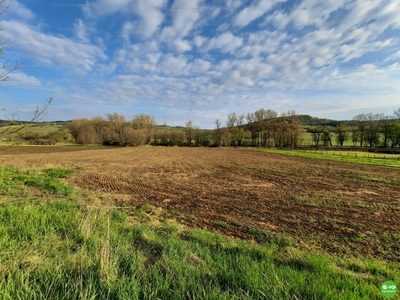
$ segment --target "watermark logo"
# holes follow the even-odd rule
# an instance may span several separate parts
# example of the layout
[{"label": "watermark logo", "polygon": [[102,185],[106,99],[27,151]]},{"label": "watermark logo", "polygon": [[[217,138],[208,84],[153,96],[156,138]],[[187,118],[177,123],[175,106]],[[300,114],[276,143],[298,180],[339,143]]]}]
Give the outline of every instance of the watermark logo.
[{"label": "watermark logo", "polygon": [[381,285],[380,289],[382,294],[387,298],[391,298],[395,296],[397,292],[397,286],[395,282],[391,281],[386,281]]}]

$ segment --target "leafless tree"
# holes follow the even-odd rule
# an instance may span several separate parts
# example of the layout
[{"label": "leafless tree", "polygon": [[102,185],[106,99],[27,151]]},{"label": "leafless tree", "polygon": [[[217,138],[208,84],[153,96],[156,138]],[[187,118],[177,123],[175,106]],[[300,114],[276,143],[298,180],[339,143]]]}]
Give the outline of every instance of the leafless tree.
[{"label": "leafless tree", "polygon": [[188,146],[190,146],[192,145],[193,133],[193,128],[194,126],[192,121],[190,120],[185,124],[186,128],[186,142]]},{"label": "leafless tree", "polygon": [[315,146],[319,146],[320,140],[321,142],[321,137],[323,130],[324,129],[320,126],[315,126],[310,129],[312,140],[315,145]]},{"label": "leafless tree", "polygon": [[[12,126],[19,120],[16,120],[14,116],[10,117],[6,115],[5,117],[9,122],[8,126],[4,126],[0,131],[0,137],[4,137],[6,135],[17,133],[33,122],[41,120],[42,116],[48,108],[51,103],[53,99],[51,98],[48,100],[46,100],[46,103],[43,108],[37,107],[32,118],[28,122],[24,122],[23,125],[16,128]],[[8,65],[8,60],[1,62],[0,64],[0,69],[5,70],[4,72],[0,73],[0,82],[7,81],[9,79],[8,75],[12,72],[22,67],[17,61],[13,66]],[[0,0],[0,17],[9,7],[9,5],[4,5],[5,0]],[[7,41],[3,41],[0,36],[0,58],[2,55],[4,50],[3,46],[7,43]],[[7,108],[3,107],[0,110],[3,111],[7,111]],[[0,31],[4,31],[6,29],[0,26]]]},{"label": "leafless tree", "polygon": [[214,145],[218,147],[221,145],[222,132],[221,127],[221,123],[218,118],[215,122],[216,128],[213,134],[214,140]]},{"label": "leafless tree", "polygon": [[108,125],[107,121],[102,117],[95,117],[91,119],[91,124],[97,134],[98,134],[99,138],[99,144],[102,145],[104,140],[103,137],[104,134],[107,129]]},{"label": "leafless tree", "polygon": [[247,127],[250,131],[251,136],[252,146],[257,146],[257,142],[258,134],[257,126],[255,113],[248,113],[246,117],[247,123]]},{"label": "leafless tree", "polygon": [[394,115],[400,120],[400,106],[398,109],[394,111]]},{"label": "leafless tree", "polygon": [[384,123],[385,118],[384,114],[374,114],[370,113],[366,115],[367,123],[365,135],[365,139],[369,144],[370,148],[379,144],[380,140],[379,132],[380,132]]},{"label": "leafless tree", "polygon": [[114,138],[115,142],[122,146],[126,145],[126,137],[124,133],[126,128],[129,126],[128,121],[127,123],[126,118],[124,115],[116,113],[108,113],[110,114],[106,114],[107,119],[112,130],[114,134]]},{"label": "leafless tree", "polygon": [[360,147],[362,147],[365,139],[365,135],[368,123],[368,120],[366,114],[362,113],[363,114],[358,114],[358,115],[354,117],[354,119],[358,128],[359,134]]},{"label": "leafless tree", "polygon": [[149,115],[145,114],[134,115],[132,122],[132,128],[135,130],[140,130],[144,131],[146,136],[146,140],[145,143],[148,144],[150,143],[152,134],[155,129],[157,124],[155,120],[154,116]]}]

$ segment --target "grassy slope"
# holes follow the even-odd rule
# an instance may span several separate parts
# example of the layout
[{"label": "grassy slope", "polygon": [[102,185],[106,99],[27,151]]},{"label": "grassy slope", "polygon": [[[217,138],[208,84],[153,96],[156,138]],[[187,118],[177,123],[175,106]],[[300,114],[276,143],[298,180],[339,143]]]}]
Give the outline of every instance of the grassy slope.
[{"label": "grassy slope", "polygon": [[[58,131],[61,128],[63,128],[63,125],[61,125],[54,123],[45,123],[41,124],[30,124],[26,125],[26,127],[22,129],[17,133],[8,133],[17,130],[25,125],[17,125],[11,126],[10,130],[7,130],[7,133],[0,137],[2,138],[1,139],[9,140],[13,137],[15,137],[20,133],[28,133],[26,132],[38,133],[41,135],[46,135],[52,132]],[[4,130],[9,127],[0,127],[0,133]]]},{"label": "grassy slope", "polygon": [[147,205],[138,208],[110,209],[105,199],[85,198],[72,188],[60,182],[73,170],[50,169],[44,170],[22,170],[0,167],[0,289],[1,299],[317,299],[380,299],[379,285],[387,279],[400,283],[400,266],[392,262],[361,258],[339,257],[316,251],[304,252],[295,247],[289,238],[280,237],[258,245],[197,229],[189,229],[165,217],[160,209]]}]

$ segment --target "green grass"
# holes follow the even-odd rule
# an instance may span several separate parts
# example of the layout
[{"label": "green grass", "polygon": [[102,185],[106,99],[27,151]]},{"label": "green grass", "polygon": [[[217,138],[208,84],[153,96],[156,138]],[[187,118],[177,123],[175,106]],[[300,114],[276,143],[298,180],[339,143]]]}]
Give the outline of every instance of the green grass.
[{"label": "green grass", "polygon": [[[364,157],[367,153],[361,151],[362,155],[351,152],[342,152],[342,155],[340,155],[340,151],[324,151],[320,152],[308,151],[289,150],[267,149],[250,149],[254,151],[280,154],[303,157],[337,161],[364,164],[381,166],[400,167],[400,160],[368,157]],[[393,157],[399,157],[399,155],[391,155]],[[390,156],[390,155],[386,155],[386,157]],[[369,154],[371,156],[374,154]]]},{"label": "green grass", "polygon": [[[24,126],[26,127],[22,129],[18,132],[21,133],[26,133],[28,132],[39,133],[42,135],[48,134],[52,132],[57,131],[64,126],[53,123],[46,123],[44,124],[29,124],[25,126],[26,125],[14,125],[10,127],[10,130],[7,130],[6,134],[5,134],[4,138],[8,138],[17,136],[19,134],[17,133],[8,133],[19,129],[20,128]],[[0,127],[0,131],[2,131],[9,127],[7,126],[3,127]]]},{"label": "green grass", "polygon": [[[27,202],[20,203],[0,201],[0,289],[1,299],[377,299],[382,298],[378,288],[385,279],[400,282],[400,266],[394,262],[360,258],[340,257],[317,251],[308,252],[297,249],[291,239],[284,235],[266,239],[258,244],[252,244],[243,240],[230,238],[203,230],[187,228],[157,212],[161,209],[146,204],[136,209],[112,210],[84,205],[81,196],[72,190],[67,198],[58,198],[57,193],[72,189],[61,182],[62,178],[69,176],[72,170],[53,169],[35,170],[21,170],[4,167],[0,169],[1,190],[0,197],[13,200],[13,192],[33,188],[53,193],[45,198],[34,196]],[[256,235],[264,234],[255,228],[251,230]],[[50,182],[57,183],[57,191],[53,190]],[[26,182],[40,182],[41,184],[26,184]]]},{"label": "green grass", "polygon": [[[312,133],[308,132],[303,132],[302,136],[301,137],[301,145],[306,146],[304,145],[314,146],[315,144],[312,138]],[[350,138],[348,138],[344,141],[343,146],[347,147],[348,146],[354,146],[350,136]],[[340,146],[337,143],[336,139],[336,135],[334,132],[331,137],[332,141],[332,145],[336,146]],[[379,134],[380,136],[380,140],[384,139],[383,138],[383,134]],[[355,146],[359,146],[361,142],[357,142]],[[322,133],[321,136],[320,145],[322,142]]]},{"label": "green grass", "polygon": [[57,178],[65,178],[75,170],[67,170],[54,168],[39,170],[22,170],[6,167],[0,167],[0,186],[3,191],[12,190],[14,189],[19,190],[24,186],[34,187],[45,191],[49,193],[67,196],[70,196],[74,194],[74,187],[61,183]]}]

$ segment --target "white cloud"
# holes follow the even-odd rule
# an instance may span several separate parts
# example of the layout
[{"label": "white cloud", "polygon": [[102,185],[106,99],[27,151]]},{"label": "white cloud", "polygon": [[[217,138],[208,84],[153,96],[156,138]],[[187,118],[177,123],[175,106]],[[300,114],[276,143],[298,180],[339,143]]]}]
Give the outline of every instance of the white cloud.
[{"label": "white cloud", "polygon": [[83,23],[84,22],[80,19],[78,19],[74,24],[75,34],[80,41],[84,43],[88,43],[90,42],[89,37],[89,32],[95,30],[95,28],[94,27],[90,27]]},{"label": "white cloud", "polygon": [[275,11],[274,13],[266,17],[265,22],[262,24],[264,25],[267,23],[272,23],[276,28],[280,30],[284,30],[287,25],[291,22],[290,17],[289,15],[280,11]]},{"label": "white cloud", "polygon": [[229,25],[228,23],[224,23],[220,25],[219,25],[217,29],[218,32],[223,32],[228,30],[229,29]]},{"label": "white cloud", "polygon": [[235,26],[243,27],[247,25],[253,21],[259,18],[267,12],[274,6],[278,3],[281,2],[285,2],[288,0],[259,0],[258,4],[253,4],[245,8],[240,12],[237,15],[233,22]]},{"label": "white cloud", "polygon": [[108,64],[98,64],[97,66],[99,75],[108,75],[112,74],[115,70],[117,66],[117,63],[113,62],[112,62]]},{"label": "white cloud", "polygon": [[160,59],[162,55],[162,53],[151,53],[146,55],[148,59],[151,64],[157,64]]},{"label": "white cloud", "polygon": [[201,36],[195,36],[194,39],[194,45],[195,43],[196,47],[199,47],[203,45],[204,41],[208,40],[205,37]]},{"label": "white cloud", "polygon": [[25,24],[15,21],[4,21],[4,25],[7,29],[4,33],[5,38],[10,39],[12,47],[17,47],[29,55],[29,58],[37,61],[41,63],[51,64],[58,67],[69,67],[80,73],[85,73],[91,70],[95,64],[96,60],[107,58],[101,49],[95,46],[78,43],[66,38],[62,38],[44,34]]},{"label": "white cloud", "polygon": [[[73,37],[67,38],[69,32],[51,33],[55,24],[29,25],[26,21],[36,17],[25,10],[9,16],[26,22],[6,19],[3,25],[8,29],[1,33],[12,42],[6,52],[19,57],[32,59],[32,64],[48,64],[50,69],[41,73],[49,77],[56,73],[51,68],[73,70],[77,73],[64,72],[65,78],[53,78],[43,81],[28,74],[15,73],[15,80],[56,92],[56,98],[62,98],[69,103],[81,107],[83,103],[123,106],[127,113],[132,103],[140,103],[139,107],[149,107],[151,114],[153,110],[167,111],[180,118],[179,111],[194,110],[201,121],[208,117],[223,118],[233,109],[243,113],[263,107],[266,103],[273,109],[301,108],[304,112],[334,109],[336,105],[356,107],[356,101],[366,98],[371,104],[374,98],[389,104],[399,100],[396,79],[400,78],[399,51],[400,41],[396,35],[400,25],[400,5],[399,1],[379,0],[356,1],[352,0],[304,0],[288,3],[284,10],[273,11],[281,0],[263,1],[226,0],[225,4],[201,0],[190,1],[176,0],[169,4],[164,0],[96,0],[83,8],[88,15],[72,20],[75,30]],[[95,83],[95,89],[88,86],[68,89],[64,86],[57,86],[58,82],[77,83],[83,79]],[[371,81],[377,90],[363,90],[356,87],[371,87]],[[356,69],[346,69],[352,62],[361,65]],[[99,24],[94,35],[91,31],[90,24]],[[109,61],[104,53],[107,49],[113,54]],[[245,33],[240,28],[250,24],[256,26],[248,26]],[[113,30],[119,30],[120,37]],[[394,88],[384,90],[385,86]],[[295,28],[303,30],[285,30]]]},{"label": "white cloud", "polygon": [[189,69],[187,65],[187,58],[183,56],[180,56],[176,57],[171,55],[167,55],[162,62],[160,66],[161,66],[161,71],[165,74],[175,76],[189,75]]},{"label": "white cloud", "polygon": [[231,52],[242,46],[243,42],[243,38],[241,38],[234,36],[231,32],[227,32],[220,35],[210,40],[208,45],[208,49],[220,49],[220,51],[225,52]]},{"label": "white cloud", "polygon": [[175,50],[180,53],[188,51],[190,51],[192,48],[189,43],[188,41],[179,39],[174,42]]},{"label": "white cloud", "polygon": [[123,25],[121,33],[122,38],[127,42],[129,41],[130,34],[131,35],[134,31],[134,26],[132,22],[128,21],[126,21]]},{"label": "white cloud", "polygon": [[242,6],[243,2],[243,0],[227,0],[226,2],[226,6],[230,12],[233,12],[234,11],[241,6]]},{"label": "white cloud", "polygon": [[192,29],[196,21],[200,19],[201,13],[208,9],[205,7],[199,7],[203,0],[195,0],[191,1],[181,0],[175,0],[171,6],[172,22],[172,26],[168,27],[164,27],[160,36],[160,40],[168,44],[172,44],[177,37],[182,39],[187,36]]},{"label": "white cloud", "polygon": [[35,16],[35,14],[29,9],[24,5],[15,0],[14,0],[12,1],[11,2],[9,8],[7,11],[7,16],[10,16],[19,18],[23,20],[30,20],[34,18]]},{"label": "white cloud", "polygon": [[[161,9],[165,8],[168,2],[167,0],[99,0],[89,6],[85,6],[83,9],[88,16],[94,16],[107,15],[116,13],[129,14],[133,14],[139,17],[139,20],[131,22],[130,20],[124,24],[133,24],[132,29],[134,28],[136,32],[141,34],[143,37],[148,38],[154,34],[162,23],[165,16]],[[127,31],[125,27],[122,34],[124,38],[127,39]]]},{"label": "white cloud", "polygon": [[190,72],[193,73],[201,73],[205,72],[209,70],[211,66],[211,63],[207,61],[200,59],[196,59],[192,65],[191,66]]},{"label": "white cloud", "polygon": [[9,79],[9,81],[2,85],[18,86],[23,87],[37,87],[42,86],[42,84],[40,80],[33,76],[20,71],[14,71],[8,75]]},{"label": "white cloud", "polygon": [[99,0],[95,2],[94,2],[89,5],[85,6],[83,6],[83,9],[86,14],[90,16],[96,16],[116,13],[119,12],[126,12],[132,10],[134,2],[133,0]]},{"label": "white cloud", "polygon": [[387,57],[384,61],[397,60],[399,60],[400,58],[400,50],[395,53]]},{"label": "white cloud", "polygon": [[327,0],[323,1],[313,0],[303,0],[298,4],[294,6],[292,10],[288,13],[281,11],[276,11],[272,14],[266,17],[264,23],[263,21],[262,26],[264,26],[269,23],[272,23],[277,29],[282,30],[286,28],[289,24],[293,24],[295,27],[300,28],[307,26],[313,25],[318,27],[322,27],[326,29],[325,22],[330,18],[331,14],[336,11],[340,8],[346,8],[348,4],[351,0]]},{"label": "white cloud", "polygon": [[139,15],[142,21],[139,24],[139,28],[143,31],[143,35],[148,38],[154,34],[158,29],[164,19],[164,15],[161,10],[167,4],[167,0],[138,0],[135,9],[135,13]]}]

